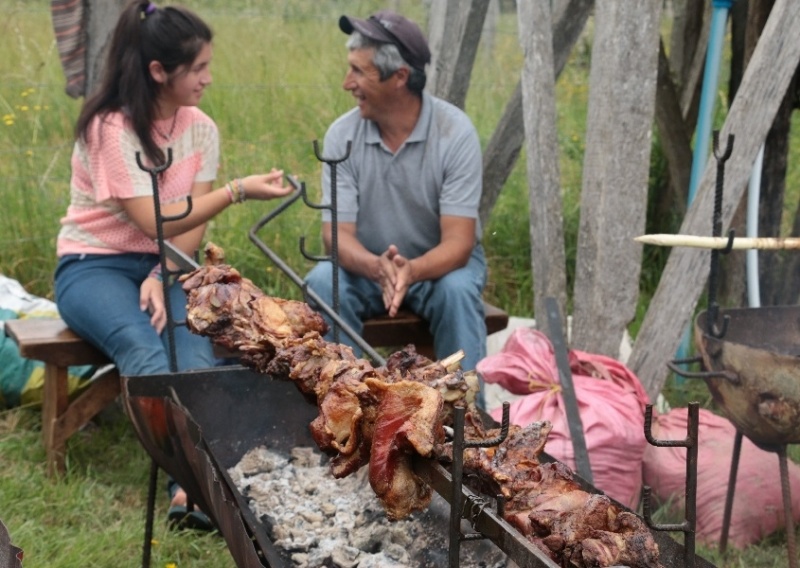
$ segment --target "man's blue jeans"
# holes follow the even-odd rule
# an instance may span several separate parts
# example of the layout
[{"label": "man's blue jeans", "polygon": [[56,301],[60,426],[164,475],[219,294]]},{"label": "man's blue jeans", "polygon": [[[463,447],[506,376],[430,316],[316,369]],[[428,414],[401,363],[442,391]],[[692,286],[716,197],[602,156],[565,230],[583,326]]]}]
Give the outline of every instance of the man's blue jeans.
[{"label": "man's blue jeans", "polygon": [[[402,306],[417,314],[429,322],[433,337],[436,359],[442,359],[462,349],[466,355],[461,364],[464,370],[473,370],[486,353],[486,330],[482,294],[486,279],[486,264],[482,247],[477,245],[467,265],[436,280],[416,282],[409,289]],[[339,268],[339,315],[358,335],[362,333],[364,320],[385,313],[380,285],[368,279],[355,275]],[[332,267],[331,262],[322,262],[315,266],[306,277],[307,285],[327,304],[333,308]],[[356,354],[360,356],[360,350],[345,333],[340,333],[341,342],[353,347]],[[326,339],[330,341],[332,335],[330,331]],[[326,322],[333,324],[326,316]]]},{"label": "man's blue jeans", "polygon": [[[62,318],[73,331],[107,355],[116,365],[122,377],[171,373],[167,328],[159,335],[150,323],[150,314],[139,309],[140,285],[158,261],[158,255],[129,253],[108,255],[68,255],[60,259],[55,274],[55,293],[57,307]],[[215,361],[212,347],[209,339],[192,333],[183,325],[177,325],[174,330],[177,371],[214,367]],[[186,295],[179,282],[174,282],[169,289],[173,322],[186,321]]]}]

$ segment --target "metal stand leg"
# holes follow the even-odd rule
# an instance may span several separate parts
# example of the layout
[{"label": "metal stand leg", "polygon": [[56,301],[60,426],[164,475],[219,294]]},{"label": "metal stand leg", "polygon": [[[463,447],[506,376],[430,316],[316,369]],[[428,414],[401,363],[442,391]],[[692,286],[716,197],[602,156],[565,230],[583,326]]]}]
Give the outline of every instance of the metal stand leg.
[{"label": "metal stand leg", "polygon": [[145,534],[143,547],[142,564],[142,568],[149,568],[150,564],[151,548],[153,533],[155,502],[157,488],[158,470],[158,466],[154,460],[151,460],[150,477],[149,481],[145,528]]},{"label": "metal stand leg", "polygon": [[732,517],[732,508],[741,450],[743,434],[737,430],[735,437],[726,499],[719,549],[722,554],[726,553],[728,539],[730,522]]},{"label": "metal stand leg", "polygon": [[781,480],[782,492],[784,507],[787,547],[789,562],[789,568],[798,568],[798,561],[794,523],[793,519],[791,494],[787,456],[787,446],[783,444],[778,452],[779,457]]}]

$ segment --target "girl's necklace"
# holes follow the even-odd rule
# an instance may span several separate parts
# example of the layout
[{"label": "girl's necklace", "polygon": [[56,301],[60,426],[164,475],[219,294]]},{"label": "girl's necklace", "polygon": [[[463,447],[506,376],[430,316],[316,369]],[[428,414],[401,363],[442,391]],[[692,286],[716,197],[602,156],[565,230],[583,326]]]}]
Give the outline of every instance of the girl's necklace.
[{"label": "girl's necklace", "polygon": [[178,110],[177,108],[174,114],[170,129],[168,134],[164,134],[158,126],[154,122],[154,127],[157,133],[166,141],[170,141],[174,132],[176,125]]}]

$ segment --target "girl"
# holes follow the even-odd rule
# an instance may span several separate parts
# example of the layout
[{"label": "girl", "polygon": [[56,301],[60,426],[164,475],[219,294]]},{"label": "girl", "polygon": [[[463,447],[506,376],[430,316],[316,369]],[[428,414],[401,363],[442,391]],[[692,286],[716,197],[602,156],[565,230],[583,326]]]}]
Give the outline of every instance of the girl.
[{"label": "girl", "polygon": [[[55,292],[59,313],[72,330],[107,354],[124,377],[172,372],[165,329],[167,320],[158,252],[153,183],[149,172],[141,168],[163,168],[170,149],[172,162],[158,177],[161,216],[177,216],[187,210],[187,196],[192,195],[192,212],[179,220],[163,222],[163,236],[190,257],[199,249],[206,222],[227,207],[246,199],[265,200],[290,194],[291,187],[283,183],[283,172],[273,168],[270,173],[251,175],[213,189],[219,161],[219,137],[215,123],[197,107],[207,86],[211,85],[212,31],[198,16],[180,6],[159,7],[148,1],[132,0],[125,6],[114,31],[100,86],[84,104],[76,125],[76,140],[71,162],[71,202],[62,221],[57,243],[58,262],[55,275]],[[207,339],[190,333],[183,325],[173,328],[178,371],[215,366],[213,351]],[[173,322],[185,321],[185,294],[177,281],[169,286]],[[171,520],[186,516],[186,494],[172,483]],[[189,521],[203,528],[212,528],[200,512],[189,512]]]}]

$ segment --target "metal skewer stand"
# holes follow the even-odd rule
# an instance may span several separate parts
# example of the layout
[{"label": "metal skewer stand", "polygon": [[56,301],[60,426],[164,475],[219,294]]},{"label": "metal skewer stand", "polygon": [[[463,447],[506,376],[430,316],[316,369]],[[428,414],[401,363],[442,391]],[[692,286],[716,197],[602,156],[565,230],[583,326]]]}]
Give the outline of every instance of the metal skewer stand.
[{"label": "metal skewer stand", "polygon": [[[249,238],[271,261],[301,289],[305,301],[326,314],[333,321],[334,342],[338,342],[339,329],[343,331],[378,365],[385,365],[385,360],[373,348],[340,317],[338,311],[338,219],[336,209],[336,166],[349,157],[350,143],[348,142],[345,156],[337,159],[325,159],[320,156],[317,143],[314,141],[315,154],[319,160],[331,165],[331,180],[333,186],[331,192],[331,204],[316,204],[309,201],[306,189],[305,182],[299,182],[292,176],[286,176],[287,181],[295,188],[295,192],[274,210],[260,219],[250,230]],[[316,261],[331,261],[333,265],[334,306],[332,307],[322,300],[284,260],[265,244],[257,233],[301,198],[306,206],[316,209],[330,209],[332,217],[332,250],[330,256],[316,256],[308,254],[305,248],[305,237],[299,238],[299,248],[305,258]]]},{"label": "metal skewer stand", "polygon": [[[191,195],[187,195],[187,205],[185,211],[175,216],[162,216],[159,194],[158,176],[172,165],[172,148],[168,148],[166,160],[163,165],[151,168],[146,167],[142,161],[140,152],[136,151],[136,162],[140,169],[148,173],[151,177],[159,254],[159,258],[162,274],[162,286],[167,317],[166,331],[168,340],[170,372],[174,373],[178,372],[174,333],[175,326],[185,325],[185,322],[175,322],[173,318],[169,290],[171,277],[180,271],[169,271],[166,259],[166,245],[163,228],[164,223],[182,219],[189,215],[193,207]],[[158,475],[158,466],[155,460],[151,460],[146,515],[142,562],[142,568],[149,568],[150,564],[155,504],[155,496],[157,491]],[[193,505],[187,494],[187,510],[191,510]]]},{"label": "metal skewer stand", "polygon": [[696,559],[695,553],[696,539],[696,506],[699,420],[699,405],[696,401],[688,404],[689,419],[687,429],[687,437],[682,440],[657,440],[652,435],[652,405],[646,405],[644,433],[647,440],[651,445],[658,447],[687,447],[686,474],[685,510],[685,519],[682,523],[674,524],[655,524],[651,517],[651,489],[648,485],[643,487],[643,517],[650,528],[659,531],[680,531],[684,533],[684,568],[694,568]]}]

